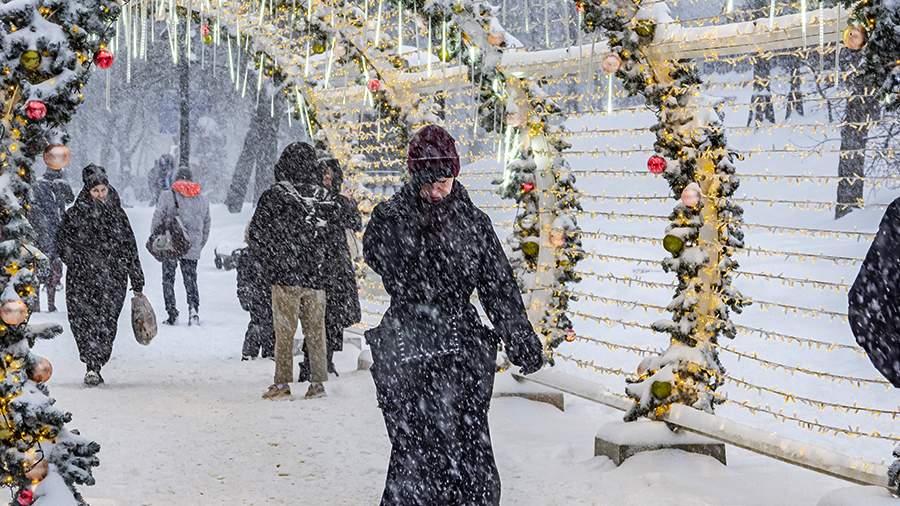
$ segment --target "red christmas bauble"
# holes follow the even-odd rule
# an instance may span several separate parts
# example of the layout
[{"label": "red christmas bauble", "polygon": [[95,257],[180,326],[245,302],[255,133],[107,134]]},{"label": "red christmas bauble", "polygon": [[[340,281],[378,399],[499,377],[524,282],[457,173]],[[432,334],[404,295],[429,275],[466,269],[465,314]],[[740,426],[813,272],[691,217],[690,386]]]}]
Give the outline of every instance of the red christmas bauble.
[{"label": "red christmas bauble", "polygon": [[381,83],[379,79],[373,78],[368,83],[368,88],[371,92],[375,92],[379,91],[381,87]]},{"label": "red christmas bauble", "polygon": [[34,501],[34,493],[29,489],[24,489],[19,492],[17,499],[18,504],[22,506],[30,506]]},{"label": "red christmas bauble", "polygon": [[526,182],[521,185],[521,188],[524,193],[528,193],[531,192],[534,188],[534,183],[530,182]]},{"label": "red christmas bauble", "polygon": [[26,114],[29,119],[37,121],[42,119],[46,116],[47,110],[46,104],[39,100],[29,100],[25,106]]},{"label": "red christmas bauble", "polygon": [[211,31],[209,25],[205,24],[201,26],[201,35],[204,37],[209,36]]},{"label": "red christmas bauble", "polygon": [[647,165],[650,172],[654,174],[661,174],[666,170],[667,164],[666,160],[662,157],[658,155],[652,155],[648,160]]},{"label": "red christmas bauble", "polygon": [[106,69],[110,68],[113,64],[114,58],[112,53],[106,49],[100,49],[95,55],[94,60],[95,64],[101,69]]}]

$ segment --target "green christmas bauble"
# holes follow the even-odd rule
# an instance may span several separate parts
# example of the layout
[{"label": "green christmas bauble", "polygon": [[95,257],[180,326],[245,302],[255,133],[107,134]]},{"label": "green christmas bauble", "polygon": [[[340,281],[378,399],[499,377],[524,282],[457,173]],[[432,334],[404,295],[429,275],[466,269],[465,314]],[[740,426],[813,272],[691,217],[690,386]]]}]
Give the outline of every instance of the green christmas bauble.
[{"label": "green christmas bauble", "polygon": [[312,49],[315,55],[316,54],[322,54],[325,52],[326,48],[324,44],[320,42],[318,42],[313,45]]},{"label": "green christmas bauble", "polygon": [[684,241],[677,236],[669,234],[664,237],[663,242],[664,249],[671,254],[676,255],[682,252],[684,248]]},{"label": "green christmas bauble", "polygon": [[521,249],[525,256],[530,257],[537,257],[539,252],[539,245],[535,242],[526,242],[522,244]]},{"label": "green christmas bauble", "polygon": [[653,38],[655,34],[655,23],[651,20],[647,19],[643,19],[637,21],[635,28],[635,32],[642,38]]},{"label": "green christmas bauble", "polygon": [[654,381],[651,385],[651,393],[656,399],[661,400],[668,398],[671,394],[673,389],[671,383],[667,381]]},{"label": "green christmas bauble", "polygon": [[29,50],[22,53],[20,57],[20,64],[25,70],[29,71],[33,71],[37,70],[40,66],[41,62],[41,57],[39,52],[35,50]]},{"label": "green christmas bauble", "polygon": [[214,40],[213,35],[211,34],[206,34],[203,38],[203,42],[208,45],[209,45],[213,44]]}]

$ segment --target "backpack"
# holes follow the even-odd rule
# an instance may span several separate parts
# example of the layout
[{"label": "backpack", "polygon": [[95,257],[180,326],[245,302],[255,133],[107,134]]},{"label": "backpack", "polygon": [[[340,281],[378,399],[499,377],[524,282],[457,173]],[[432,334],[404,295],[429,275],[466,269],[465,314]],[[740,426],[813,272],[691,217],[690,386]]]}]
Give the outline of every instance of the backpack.
[{"label": "backpack", "polygon": [[173,189],[172,193],[176,211],[174,216],[166,216],[162,221],[152,232],[147,242],[146,247],[153,257],[159,261],[171,260],[180,258],[186,254],[191,248],[191,240],[182,222],[178,211],[180,208],[177,197]]}]

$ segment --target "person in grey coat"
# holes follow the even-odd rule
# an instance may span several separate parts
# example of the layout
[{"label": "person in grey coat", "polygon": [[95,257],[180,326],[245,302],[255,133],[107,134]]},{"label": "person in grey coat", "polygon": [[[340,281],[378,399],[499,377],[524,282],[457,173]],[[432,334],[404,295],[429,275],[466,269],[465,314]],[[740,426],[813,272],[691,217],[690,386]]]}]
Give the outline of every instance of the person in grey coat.
[{"label": "person in grey coat", "polygon": [[190,239],[191,249],[179,259],[163,261],[163,290],[166,309],[168,317],[165,323],[169,325],[176,324],[179,314],[176,305],[174,286],[176,269],[180,265],[187,296],[189,312],[188,325],[199,325],[199,294],[197,282],[197,265],[203,248],[208,240],[211,222],[208,199],[201,194],[201,185],[193,181],[192,175],[189,169],[182,167],[178,172],[170,191],[161,192],[153,218],[151,229],[155,229],[167,218],[177,214]]}]

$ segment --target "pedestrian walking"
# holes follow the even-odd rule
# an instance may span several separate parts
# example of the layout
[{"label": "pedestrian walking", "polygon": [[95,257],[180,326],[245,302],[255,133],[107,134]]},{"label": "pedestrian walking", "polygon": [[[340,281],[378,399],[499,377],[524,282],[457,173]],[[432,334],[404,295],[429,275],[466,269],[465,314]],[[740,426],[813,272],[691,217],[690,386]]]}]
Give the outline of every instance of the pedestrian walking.
[{"label": "pedestrian walking", "polygon": [[[56,302],[56,292],[63,275],[63,263],[57,252],[56,245],[56,235],[66,210],[66,206],[74,201],[74,195],[71,187],[65,177],[63,169],[48,168],[39,180],[32,187],[34,195],[30,216],[30,220],[34,227],[37,247],[48,257],[48,264],[47,269],[40,273],[39,279],[38,294],[43,286],[47,294],[47,311],[52,312],[57,311]],[[40,311],[40,301],[38,296],[35,310]]]},{"label": "pedestrian walking", "polygon": [[117,322],[125,300],[129,278],[133,292],[142,293],[144,280],[133,231],[116,192],[109,184],[105,169],[95,165],[89,165],[81,172],[84,185],[73,206],[66,211],[57,234],[56,250],[69,271],[66,280],[66,299],[69,322],[78,347],[81,361],[86,365],[85,385],[96,386],[104,382],[100,369],[109,361],[117,331]]},{"label": "pedestrian walking", "polygon": [[[500,481],[493,454],[488,419],[499,341],[504,343],[510,360],[528,374],[540,368],[543,362],[542,345],[527,318],[525,308],[511,268],[488,216],[473,204],[462,184],[456,180],[461,167],[453,138],[439,126],[426,126],[415,134],[408,148],[409,181],[391,199],[376,206],[363,239],[365,261],[381,277],[391,302],[379,325],[364,334],[374,356],[371,372],[392,447],[382,505],[440,504],[451,505],[497,505],[500,499]],[[470,301],[475,290],[494,329],[486,328]]]}]

